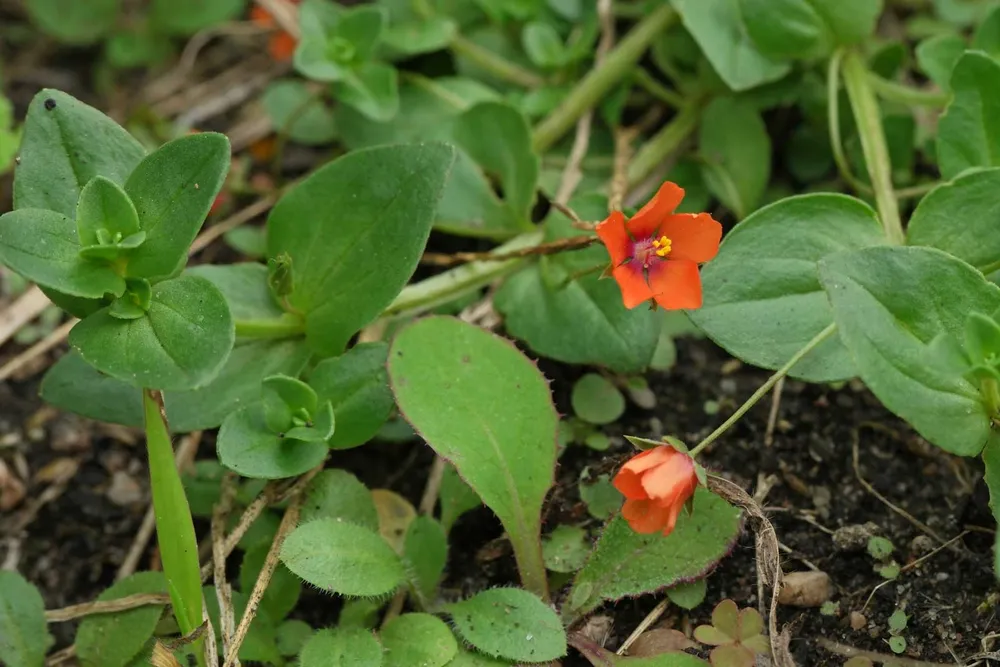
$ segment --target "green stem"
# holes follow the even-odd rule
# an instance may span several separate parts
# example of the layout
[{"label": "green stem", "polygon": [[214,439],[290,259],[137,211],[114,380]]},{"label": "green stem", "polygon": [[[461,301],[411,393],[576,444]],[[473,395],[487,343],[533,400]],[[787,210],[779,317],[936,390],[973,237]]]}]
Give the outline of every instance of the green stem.
[{"label": "green stem", "polygon": [[645,68],[637,67],[634,72],[635,82],[644,89],[658,99],[675,109],[682,109],[686,104],[685,100],[681,94],[668,88],[649,73]]},{"label": "green stem", "polygon": [[893,188],[891,166],[880,110],[871,85],[867,67],[861,55],[853,50],[844,54],[843,67],[844,83],[849,97],[860,137],[866,164],[870,177],[879,214],[886,237],[891,243],[902,244],[905,238],[897,202]]},{"label": "green stem", "polygon": [[668,2],[663,2],[633,28],[606,57],[602,63],[590,71],[568,95],[560,105],[535,128],[533,136],[534,146],[538,152],[543,152],[562,137],[584,113],[596,106],[608,92],[621,83],[646,51],[653,39],[670,25],[677,15]]},{"label": "green stem", "polygon": [[[145,388],[142,393],[153,505],[160,555],[175,616],[181,631],[185,635],[194,631],[202,622],[202,594],[197,541],[189,505],[176,463],[166,422],[158,392]],[[204,664],[200,641],[194,647],[200,664]]]},{"label": "green stem", "polygon": [[642,145],[629,163],[627,175],[630,188],[641,182],[647,177],[691,135],[698,125],[700,105],[689,103],[681,107],[671,121]]},{"label": "green stem", "polygon": [[236,337],[248,339],[281,339],[301,336],[305,330],[305,323],[301,316],[290,313],[283,313],[280,317],[274,318],[254,320],[235,320]]},{"label": "green stem", "polygon": [[544,601],[549,602],[549,596],[547,575],[542,554],[540,527],[536,527],[533,534],[528,533],[515,537],[511,535],[511,543],[523,587],[536,594]]},{"label": "green stem", "polygon": [[839,101],[839,90],[841,63],[843,59],[844,51],[838,50],[831,57],[828,66],[827,80],[828,126],[832,151],[835,163],[841,176],[854,191],[866,194],[872,194],[872,187],[860,180],[852,173],[850,165],[844,152],[842,138],[840,130]]},{"label": "green stem", "polygon": [[[383,313],[382,317],[395,318],[423,313],[478,289],[521,268],[529,258],[519,257],[497,261],[478,261],[462,265],[406,287],[402,291]],[[536,230],[515,237],[494,251],[499,255],[539,244],[542,240],[542,232]]]},{"label": "green stem", "polygon": [[1000,387],[997,380],[991,379],[981,381],[981,393],[985,400],[987,410],[991,418],[995,418],[1000,412]]},{"label": "green stem", "polygon": [[451,42],[451,49],[457,55],[463,56],[502,80],[521,86],[529,88],[537,88],[545,85],[545,80],[540,76],[508,60],[497,54],[482,47],[458,34]]},{"label": "green stem", "polygon": [[936,91],[923,90],[885,79],[870,71],[868,75],[870,85],[876,94],[886,100],[908,106],[924,106],[934,108],[940,108],[947,105],[949,98],[947,94]]},{"label": "green stem", "polygon": [[692,457],[694,457],[722,435],[745,415],[747,411],[769,392],[778,381],[787,375],[794,366],[835,332],[836,324],[830,324],[799,350],[780,368],[730,417],[689,452]]}]

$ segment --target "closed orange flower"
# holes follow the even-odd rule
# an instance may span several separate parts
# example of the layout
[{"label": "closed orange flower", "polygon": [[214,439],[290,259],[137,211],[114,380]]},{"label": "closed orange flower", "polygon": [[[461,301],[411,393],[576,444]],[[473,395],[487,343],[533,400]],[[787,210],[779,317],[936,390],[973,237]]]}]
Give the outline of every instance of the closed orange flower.
[{"label": "closed orange flower", "polygon": [[[297,47],[297,39],[282,30],[278,30],[269,37],[268,52],[275,61],[284,62],[291,60]],[[251,10],[250,18],[253,23],[264,28],[277,29],[276,23],[272,15],[262,6],[255,4]],[[299,4],[299,0],[291,0],[293,4]]]},{"label": "closed orange flower", "polygon": [[637,214],[627,221],[621,211],[612,212],[607,219],[597,225],[596,232],[611,256],[613,276],[620,287],[625,307],[630,309],[651,300],[664,309],[693,309],[702,306],[702,294],[698,264],[709,261],[717,254],[722,234],[722,226],[707,213],[685,214],[673,212],[684,197],[684,190],[672,182],[665,182],[653,198]]},{"label": "closed orange flower", "polygon": [[694,493],[699,483],[695,462],[689,455],[670,445],[663,445],[641,452],[626,463],[614,478],[613,484],[626,498],[622,511],[623,516],[635,532],[645,534],[660,532],[665,536],[673,531],[680,511]]}]

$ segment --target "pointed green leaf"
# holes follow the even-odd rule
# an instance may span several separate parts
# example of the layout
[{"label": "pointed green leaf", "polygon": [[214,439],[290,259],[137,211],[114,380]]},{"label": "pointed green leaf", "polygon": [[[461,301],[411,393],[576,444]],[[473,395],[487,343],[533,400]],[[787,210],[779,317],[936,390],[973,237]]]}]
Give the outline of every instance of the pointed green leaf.
[{"label": "pointed green leaf", "polygon": [[199,265],[185,269],[185,275],[193,275],[209,280],[223,293],[229,306],[232,316],[236,320],[262,320],[278,318],[284,313],[272,295],[267,284],[268,268],[260,263],[246,262],[237,264],[221,265]]},{"label": "pointed green leaf", "polygon": [[26,580],[17,571],[0,570],[0,660],[9,667],[41,667],[44,663],[46,652],[54,641],[48,631],[44,614],[44,602],[37,588]]},{"label": "pointed green leaf", "polygon": [[383,664],[387,667],[412,667],[416,665],[423,667],[445,667],[459,651],[457,641],[448,626],[441,620],[434,616],[424,613],[409,613],[393,618],[381,628],[380,634],[385,651]]},{"label": "pointed green leaf", "polygon": [[996,194],[1000,189],[1000,169],[983,169],[962,175],[950,182],[939,185],[920,200],[907,225],[907,244],[936,247],[951,254],[981,270],[986,270],[1000,262],[1000,235],[993,233],[1000,221],[1000,210],[996,205]]},{"label": "pointed green leaf", "polygon": [[915,47],[914,52],[919,69],[925,74],[940,88],[945,91],[949,91],[953,71],[956,64],[967,48],[966,41],[963,37],[955,34],[946,33],[933,36],[923,40]]},{"label": "pointed green leaf", "polygon": [[[777,369],[833,321],[830,304],[820,284],[816,263],[824,257],[841,251],[886,243],[873,209],[861,201],[838,194],[812,194],[788,198],[759,210],[739,224],[726,237],[717,257],[703,267],[702,277],[705,300],[702,308],[687,312],[690,319],[715,342],[743,361],[765,368]],[[856,373],[848,351],[837,337],[831,337],[808,355],[790,371],[791,376],[816,382],[846,380]]]},{"label": "pointed green leaf", "polygon": [[534,365],[510,343],[486,331],[453,318],[429,317],[404,328],[396,337],[389,352],[389,378],[401,413],[437,453],[453,463],[461,475],[500,519],[511,538],[524,578],[545,574],[525,571],[540,563],[539,546],[542,501],[553,482],[558,420],[546,381]]},{"label": "pointed green leaf", "polygon": [[395,68],[388,64],[376,62],[367,62],[354,69],[347,71],[333,92],[339,101],[353,107],[372,120],[383,122],[391,120],[399,111],[400,107],[398,85],[398,74]]},{"label": "pointed green leaf", "polygon": [[383,663],[383,649],[371,631],[359,628],[335,628],[318,631],[307,641],[299,656],[300,667],[380,667]]},{"label": "pointed green leaf", "polygon": [[329,449],[323,441],[309,442],[282,437],[270,429],[265,422],[261,403],[255,403],[242,408],[226,417],[221,426],[217,440],[217,453],[222,464],[243,476],[261,479],[279,479],[300,475],[317,466],[325,459]]},{"label": "pointed green leaf", "polygon": [[97,176],[82,189],[76,212],[76,225],[81,246],[105,244],[110,241],[99,239],[98,230],[104,230],[112,236],[117,235],[123,239],[140,231],[139,222],[135,207],[123,189],[112,181],[102,176]]},{"label": "pointed green leaf", "polygon": [[127,267],[128,275],[151,279],[172,276],[185,264],[189,247],[197,235],[228,173],[230,158],[230,145],[225,135],[214,133],[199,133],[170,141],[145,158],[130,175],[124,187],[136,208],[141,229],[146,232],[146,240],[131,256]]},{"label": "pointed green leaf", "polygon": [[494,588],[479,593],[468,599],[448,606],[447,610],[457,631],[470,644],[478,650],[492,656],[525,663],[546,662],[564,656],[567,650],[566,635],[559,617],[553,609],[529,592],[514,588]]},{"label": "pointed green leaf", "polygon": [[381,596],[393,592],[405,579],[405,571],[401,560],[388,543],[377,533],[365,527],[336,519],[320,518],[301,525],[288,535],[281,549],[281,559],[290,570],[317,588],[347,596],[368,597]]},{"label": "pointed green leaf", "polygon": [[102,372],[140,387],[174,390],[192,389],[208,383],[219,371],[231,351],[234,340],[233,324],[222,294],[209,281],[191,276],[183,276],[154,285],[150,308],[145,317],[128,321],[115,319],[105,309],[77,324],[70,333],[70,343],[86,361]]},{"label": "pointed green leaf", "polygon": [[316,413],[318,405],[318,399],[314,390],[304,382],[292,377],[281,375],[275,375],[264,379],[262,383],[262,399],[266,424],[274,433],[284,433],[291,427],[293,416],[311,416]]},{"label": "pointed green leaf", "polygon": [[1000,166],[1000,114],[994,112],[1000,108],[1000,89],[995,84],[1000,78],[1000,64],[984,53],[970,51],[961,56],[955,66],[951,76],[952,100],[939,120],[937,142],[937,156],[942,176],[950,180],[965,170],[974,167]]},{"label": "pointed green leaf", "polygon": [[389,346],[381,342],[358,344],[342,355],[324,360],[318,364],[308,377],[309,384],[316,392],[320,400],[332,403],[336,419],[336,429],[328,444],[332,449],[345,449],[363,444],[372,438],[387,420],[394,406],[385,365]]},{"label": "pointed green leaf", "polygon": [[927,363],[929,344],[942,333],[963,340],[966,318],[969,312],[992,313],[1000,306],[1000,290],[969,265],[936,249],[911,247],[880,247],[853,251],[826,258],[820,262],[820,277],[831,302],[840,337],[851,352],[861,378],[888,409],[910,422],[919,433],[933,443],[954,454],[969,456],[977,454],[984,446],[992,428],[977,387],[961,376],[951,375],[935,364]]},{"label": "pointed green leaf", "polygon": [[[16,171],[14,187],[14,209],[35,208],[51,210],[73,219],[82,188],[96,176],[104,176],[120,186],[145,155],[143,147],[119,125],[99,111],[58,90],[42,89],[32,100],[24,125],[19,165]],[[85,10],[89,15],[94,12],[89,4]],[[81,6],[70,0],[66,6]]]},{"label": "pointed green leaf", "polygon": [[530,129],[522,114],[510,105],[498,102],[484,102],[474,106],[456,119],[453,132],[456,143],[488,172],[498,177],[506,200],[522,222],[528,222],[535,200],[540,160],[533,150]]},{"label": "pointed green leaf", "polygon": [[140,389],[133,385],[103,374],[85,361],[77,351],[70,350],[49,369],[42,381],[40,395],[46,402],[60,409],[67,410],[92,419],[135,427],[141,427],[143,422],[141,394]]},{"label": "pointed green leaf", "polygon": [[75,224],[72,219],[56,212],[40,209],[22,208],[0,216],[0,262],[22,276],[39,284],[72,296],[98,299],[107,294],[121,295],[125,289],[125,280],[104,262],[82,258]]},{"label": "pointed green leaf", "polygon": [[436,206],[453,159],[453,150],[442,144],[421,144],[357,150],[321,168],[281,198],[268,219],[268,247],[270,257],[286,251],[294,262],[294,288],[290,303],[306,314],[306,336],[312,348],[326,356],[340,354],[353,334],[373,320],[393,300],[412,275],[428,238]]},{"label": "pointed green leaf", "polygon": [[614,600],[656,591],[703,575],[714,567],[730,550],[740,530],[740,511],[700,486],[694,495],[694,513],[681,512],[673,533],[665,537],[659,534],[643,535],[634,532],[620,516],[613,519],[605,528],[588,562],[576,577],[569,600],[575,617],[593,609],[604,600]]},{"label": "pointed green leaf", "polygon": [[[166,604],[144,606],[116,613],[87,616],[81,622],[76,635],[77,654],[84,667],[126,667],[142,650],[147,641],[152,637]],[[97,601],[102,602],[142,593],[167,593],[167,582],[162,572],[139,572],[116,583],[98,596]]]}]

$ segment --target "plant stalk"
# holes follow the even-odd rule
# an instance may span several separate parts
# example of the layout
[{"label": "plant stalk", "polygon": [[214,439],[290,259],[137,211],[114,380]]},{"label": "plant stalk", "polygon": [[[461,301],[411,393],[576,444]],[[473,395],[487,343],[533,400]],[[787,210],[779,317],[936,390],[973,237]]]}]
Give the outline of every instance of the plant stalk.
[{"label": "plant stalk", "polygon": [[868,69],[861,55],[852,49],[843,55],[843,78],[860,136],[867,169],[869,173],[879,214],[886,237],[892,244],[903,244],[905,240],[898,205],[893,188],[891,166],[880,110],[872,87]]},{"label": "plant stalk", "polygon": [[541,540],[540,527],[536,526],[531,534],[518,535],[516,540],[509,532],[519,575],[525,589],[536,594],[545,602],[549,602],[548,580],[541,549]]},{"label": "plant stalk", "polygon": [[676,151],[683,142],[689,138],[696,128],[699,120],[699,105],[690,103],[681,107],[671,121],[649,139],[645,141],[629,162],[627,174],[627,180],[630,187],[636,186],[651,174],[665,159]]},{"label": "plant stalk", "polygon": [[[182,634],[189,635],[202,624],[202,594],[197,540],[189,505],[177,467],[159,392],[145,388],[142,393],[153,505],[161,559],[175,616]],[[193,647],[200,664],[204,664],[202,647],[203,639],[199,639]]]},{"label": "plant stalk", "polygon": [[769,393],[775,384],[789,373],[791,369],[809,353],[835,333],[836,325],[832,323],[820,332],[803,347],[799,350],[780,368],[744,403],[727,420],[688,452],[693,458],[722,435],[737,422],[762,398]]},{"label": "plant stalk", "polygon": [[868,76],[871,87],[877,95],[885,100],[909,106],[923,106],[933,108],[942,108],[947,105],[949,98],[947,94],[936,91],[920,89],[905,85],[883,78],[870,71]]},{"label": "plant stalk", "polygon": [[302,335],[305,330],[305,324],[302,317],[291,313],[284,313],[276,318],[249,320],[235,320],[235,331],[238,338],[262,340],[280,339],[296,337]]},{"label": "plant stalk", "polygon": [[630,31],[607,56],[602,63],[590,71],[568,95],[559,106],[534,129],[533,138],[534,147],[539,153],[543,152],[568,132],[582,115],[597,105],[608,92],[623,81],[645,52],[654,38],[671,25],[676,18],[676,13],[668,2],[662,2]]},{"label": "plant stalk", "polygon": [[500,79],[527,88],[537,88],[545,85],[545,80],[540,76],[480,46],[474,42],[460,35],[456,35],[450,46],[454,53],[465,57]]}]

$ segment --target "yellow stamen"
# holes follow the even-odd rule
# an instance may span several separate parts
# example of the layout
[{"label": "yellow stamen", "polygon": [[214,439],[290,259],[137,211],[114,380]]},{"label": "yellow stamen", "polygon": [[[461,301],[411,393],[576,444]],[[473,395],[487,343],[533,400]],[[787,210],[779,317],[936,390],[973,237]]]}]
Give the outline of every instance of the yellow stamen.
[{"label": "yellow stamen", "polygon": [[661,236],[661,238],[653,241],[653,245],[656,249],[656,255],[662,258],[667,256],[671,250],[672,241],[665,236]]}]

